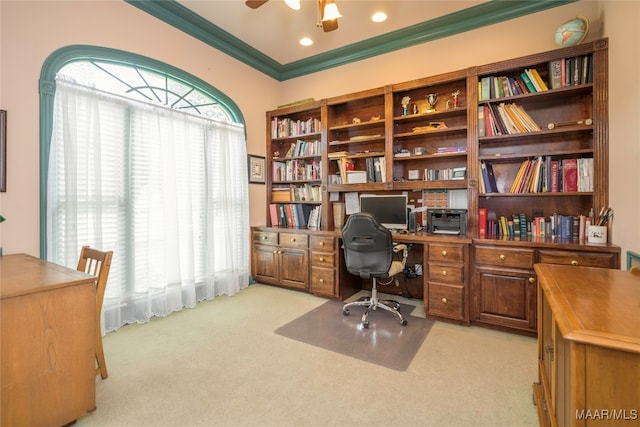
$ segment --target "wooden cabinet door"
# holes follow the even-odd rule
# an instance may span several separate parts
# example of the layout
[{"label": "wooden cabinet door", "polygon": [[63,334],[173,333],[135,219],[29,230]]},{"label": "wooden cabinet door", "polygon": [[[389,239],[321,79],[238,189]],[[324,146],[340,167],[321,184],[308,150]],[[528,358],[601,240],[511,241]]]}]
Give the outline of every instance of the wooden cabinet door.
[{"label": "wooden cabinet door", "polygon": [[252,269],[254,278],[259,282],[271,284],[277,284],[279,279],[278,276],[278,251],[276,246],[254,244],[252,261],[253,261]]},{"label": "wooden cabinet door", "polygon": [[279,250],[280,276],[280,283],[284,286],[306,290],[308,287],[308,277],[309,273],[308,258],[308,250],[283,248]]},{"label": "wooden cabinet door", "polygon": [[536,282],[534,273],[523,270],[504,270],[480,266],[476,266],[476,271],[474,297],[474,320],[484,323],[526,331],[534,332],[537,328],[536,321]]}]

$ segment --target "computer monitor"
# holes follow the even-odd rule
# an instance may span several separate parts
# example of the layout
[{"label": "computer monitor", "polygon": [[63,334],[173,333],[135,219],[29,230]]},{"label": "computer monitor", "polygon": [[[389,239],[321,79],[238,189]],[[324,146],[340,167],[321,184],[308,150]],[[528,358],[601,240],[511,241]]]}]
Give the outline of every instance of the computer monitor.
[{"label": "computer monitor", "polygon": [[366,212],[372,215],[385,227],[391,229],[397,229],[406,230],[408,217],[407,196],[403,194],[384,195],[370,194],[360,194],[360,208],[361,212]]}]

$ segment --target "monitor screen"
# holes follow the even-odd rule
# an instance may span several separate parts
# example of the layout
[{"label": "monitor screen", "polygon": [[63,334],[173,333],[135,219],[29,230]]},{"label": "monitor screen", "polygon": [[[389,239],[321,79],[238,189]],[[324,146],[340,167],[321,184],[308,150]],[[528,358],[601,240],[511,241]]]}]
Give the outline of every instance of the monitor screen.
[{"label": "monitor screen", "polygon": [[360,197],[360,208],[361,212],[366,212],[372,215],[385,227],[391,229],[407,229],[408,210],[407,209],[407,196],[403,194],[386,195],[362,194]]}]

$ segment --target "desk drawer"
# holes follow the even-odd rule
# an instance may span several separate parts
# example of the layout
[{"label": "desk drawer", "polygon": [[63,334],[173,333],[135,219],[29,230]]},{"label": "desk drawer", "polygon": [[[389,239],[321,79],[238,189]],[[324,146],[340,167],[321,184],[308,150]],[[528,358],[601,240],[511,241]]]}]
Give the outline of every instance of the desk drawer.
[{"label": "desk drawer", "polygon": [[573,251],[547,250],[539,250],[539,262],[542,263],[559,264],[579,266],[597,267],[606,268],[617,268],[617,254],[599,253],[589,253]]},{"label": "desk drawer", "polygon": [[447,245],[435,244],[429,244],[429,252],[428,256],[430,261],[460,262],[464,262],[464,245],[455,245],[451,244]]},{"label": "desk drawer", "polygon": [[253,234],[253,242],[256,243],[270,245],[277,245],[278,241],[278,232],[255,231]]},{"label": "desk drawer", "polygon": [[309,246],[311,250],[326,252],[334,252],[334,238],[326,236],[310,236],[310,242]]},{"label": "desk drawer", "polygon": [[293,248],[301,248],[306,249],[308,246],[308,237],[306,234],[288,233],[279,233],[279,242],[280,246],[284,247]]},{"label": "desk drawer", "polygon": [[534,260],[534,250],[530,249],[518,249],[503,247],[490,247],[476,246],[475,251],[475,262],[478,264],[487,264],[495,266],[531,269],[533,268]]},{"label": "desk drawer", "polygon": [[464,305],[463,297],[464,293],[464,287],[462,286],[433,283],[429,283],[428,307],[426,309],[427,315],[446,317],[459,320],[464,320],[464,313],[463,309]]},{"label": "desk drawer", "polygon": [[314,267],[319,267],[332,268],[335,266],[335,262],[334,253],[330,253],[313,251],[311,257],[311,265]]},{"label": "desk drawer", "polygon": [[429,263],[429,267],[428,278],[431,281],[435,281],[447,283],[460,283],[464,282],[463,266],[447,264]]}]

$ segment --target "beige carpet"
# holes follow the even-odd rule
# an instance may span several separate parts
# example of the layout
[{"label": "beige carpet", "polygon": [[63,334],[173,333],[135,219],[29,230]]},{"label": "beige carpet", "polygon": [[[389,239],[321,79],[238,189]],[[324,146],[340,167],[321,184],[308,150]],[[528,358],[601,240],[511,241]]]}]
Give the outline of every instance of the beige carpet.
[{"label": "beige carpet", "polygon": [[535,339],[479,328],[436,322],[406,371],[399,372],[280,336],[272,331],[328,301],[308,294],[264,285],[253,285],[231,297],[220,297],[145,324],[127,326],[106,336],[103,344],[110,378],[96,381],[97,410],[78,420],[77,426],[140,427],[226,426],[269,427],[326,426],[401,427],[408,426],[467,427],[525,427],[538,425],[535,407],[532,402],[532,383],[537,380],[537,345]]},{"label": "beige carpet", "polygon": [[342,314],[342,302],[331,300],[275,330],[277,334],[325,349],[398,371],[406,371],[435,321],[409,315],[414,310],[412,305],[400,304],[403,313],[408,325],[402,325],[396,316],[382,309],[372,310],[368,318],[370,324],[369,329],[362,327],[361,320],[365,307],[352,307],[349,317]]}]

